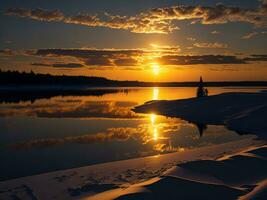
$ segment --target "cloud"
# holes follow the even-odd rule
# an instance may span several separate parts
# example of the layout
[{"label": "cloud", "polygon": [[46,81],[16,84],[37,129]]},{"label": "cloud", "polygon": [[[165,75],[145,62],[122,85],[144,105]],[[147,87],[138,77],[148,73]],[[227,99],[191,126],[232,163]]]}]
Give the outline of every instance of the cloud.
[{"label": "cloud", "polygon": [[198,43],[192,44],[196,47],[201,48],[228,48],[228,45],[226,44],[219,43],[215,42],[217,43]]},{"label": "cloud", "polygon": [[38,49],[37,51],[33,52],[34,55],[45,56],[51,55],[64,56],[72,56],[80,58],[99,57],[104,57],[111,58],[115,55],[136,55],[141,54],[145,51],[137,49],[105,49],[101,50],[97,49]]},{"label": "cloud", "polygon": [[27,17],[35,20],[44,21],[49,21],[47,22],[56,21],[61,21],[64,19],[64,15],[58,10],[51,10],[53,11],[46,10],[39,8],[31,10],[19,8],[9,8],[6,12],[7,15],[12,15],[22,17]]},{"label": "cloud", "polygon": [[250,33],[242,37],[242,39],[250,39],[255,36],[259,34],[258,32],[254,32]]},{"label": "cloud", "polygon": [[243,36],[242,39],[250,39],[258,35],[262,35],[260,34],[264,35],[267,34],[267,32],[265,31],[261,31],[263,32],[254,32],[248,33],[248,34]]},{"label": "cloud", "polygon": [[161,64],[168,65],[189,65],[208,64],[244,64],[246,63],[244,60],[240,59],[235,56],[214,55],[213,55],[203,55],[199,56],[164,56],[159,59],[159,61]]},{"label": "cloud", "polygon": [[31,63],[32,66],[50,67],[59,68],[80,68],[84,67],[84,65],[79,63],[49,63],[51,64],[47,63]]},{"label": "cloud", "polygon": [[[63,68],[76,68],[87,67],[87,69],[101,70],[114,69],[117,67],[127,70],[135,70],[146,69],[151,66],[152,63],[157,63],[162,66],[181,65],[188,65],[211,64],[215,65],[230,64],[247,64],[260,61],[266,61],[265,55],[249,55],[249,56],[241,54],[225,55],[196,55],[198,54],[191,55],[181,54],[179,51],[179,46],[155,46],[151,49],[40,49],[22,52],[21,53],[26,56],[34,56],[41,59],[46,59],[61,60],[61,62],[55,63],[47,63],[46,61],[42,62],[31,63],[31,65],[36,66]],[[217,43],[195,43],[194,46],[200,48],[226,48],[228,45]],[[66,62],[66,60],[72,60],[76,62]],[[9,52],[9,54],[16,54],[16,52]]]},{"label": "cloud", "polygon": [[159,52],[176,52],[176,53],[181,51],[181,49],[179,45],[170,46],[168,45],[160,45],[152,43],[152,44],[149,45],[153,48],[150,50],[156,53]]},{"label": "cloud", "polygon": [[0,55],[7,56],[13,56],[14,54],[14,52],[12,50],[8,49],[3,49],[5,50],[0,50]]},{"label": "cloud", "polygon": [[52,66],[57,67],[68,67],[73,66],[71,67],[94,66],[134,66],[138,64],[138,57],[143,56],[148,53],[144,50],[138,49],[39,49],[34,52],[30,52],[30,56],[31,55],[46,57],[72,57],[77,59],[82,63],[80,64],[75,64],[74,66],[74,63],[68,64],[69,66],[65,64],[55,65],[55,64]]},{"label": "cloud", "polygon": [[85,61],[85,65],[92,66],[113,66],[113,64],[110,58],[102,56],[98,56],[100,57],[88,57],[90,58],[83,60]]},{"label": "cloud", "polygon": [[245,61],[251,61],[249,62],[253,61],[255,62],[256,61],[267,61],[267,55],[252,55],[249,57],[244,58]]},{"label": "cloud", "polygon": [[58,68],[80,68],[84,67],[84,65],[79,63],[56,63],[52,65],[53,67]]},{"label": "cloud", "polygon": [[212,34],[220,34],[220,32],[215,30],[210,33]]},{"label": "cloud", "polygon": [[[110,50],[106,49],[101,50],[101,49],[88,50],[84,49],[41,49],[36,51],[36,55],[47,56],[70,56],[79,59],[84,62],[83,65],[90,66],[98,66],[99,69],[104,69],[102,68],[106,66],[115,67],[130,66],[134,67],[147,65],[153,62],[157,62],[161,65],[187,65],[210,64],[246,64],[247,60],[231,55],[181,55],[175,47],[169,47],[168,51],[164,51],[160,52],[156,51],[156,55],[155,57],[151,56],[154,55],[155,51],[151,50],[145,50],[135,49],[131,50],[127,49],[124,50],[120,49],[119,50],[113,49]],[[202,48],[226,48],[228,45],[217,43],[196,43],[195,46]],[[173,51],[169,49],[174,48]]]},{"label": "cloud", "polygon": [[53,64],[41,63],[31,63],[32,66],[38,66],[45,67],[49,67]]},{"label": "cloud", "polygon": [[41,21],[47,21],[49,22],[54,21],[87,26],[92,27],[105,27],[115,29],[129,30],[129,31],[137,33],[158,33],[165,34],[173,32],[175,30],[179,30],[179,27],[173,23],[174,21],[189,20],[193,23],[208,24],[223,24],[231,22],[244,22],[259,26],[266,26],[266,21],[267,6],[266,1],[262,1],[260,7],[256,9],[236,7],[226,6],[222,4],[218,4],[215,6],[194,6],[182,5],[160,8],[149,9],[132,16],[123,16],[106,13],[99,15],[80,14],[73,16],[66,16],[58,10],[49,11],[39,8],[31,10],[19,8],[9,8],[6,12],[7,15],[28,18]]},{"label": "cloud", "polygon": [[135,66],[139,63],[138,62],[136,59],[130,58],[122,58],[114,60],[114,64],[117,66]]},{"label": "cloud", "polygon": [[196,39],[191,37],[187,38],[188,41],[196,41]]}]

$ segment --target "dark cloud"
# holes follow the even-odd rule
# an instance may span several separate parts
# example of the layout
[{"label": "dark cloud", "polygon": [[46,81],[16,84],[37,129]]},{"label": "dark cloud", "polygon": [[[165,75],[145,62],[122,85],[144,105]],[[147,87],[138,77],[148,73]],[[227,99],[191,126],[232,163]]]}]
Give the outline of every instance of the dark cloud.
[{"label": "dark cloud", "polygon": [[70,56],[82,58],[97,57],[101,56],[104,57],[111,58],[115,55],[136,55],[144,53],[144,51],[143,50],[133,49],[105,49],[101,50],[97,49],[39,49],[33,54],[43,56],[51,55],[64,56]]},{"label": "dark cloud", "polygon": [[114,60],[114,64],[117,66],[135,66],[139,63],[138,62],[136,59],[130,58],[122,58]]},{"label": "dark cloud", "polygon": [[246,62],[244,60],[240,59],[235,56],[214,55],[210,55],[190,56],[178,56],[172,55],[170,56],[164,56],[159,59],[159,61],[161,64],[168,65],[188,65],[207,64],[245,64]]},{"label": "dark cloud", "polygon": [[128,49],[117,50],[113,49],[106,49],[102,50],[94,49],[40,49],[33,53],[31,51],[31,55],[44,56],[67,56],[76,58],[80,60],[83,64],[83,65],[90,66],[129,66],[133,64],[135,65],[138,61],[135,59],[131,57],[133,56],[140,56],[148,53],[143,50],[135,49],[130,50]]},{"label": "dark cloud", "polygon": [[44,21],[60,21],[66,23],[83,25],[93,27],[106,27],[114,29],[120,29],[127,30],[138,33],[169,33],[180,28],[173,24],[173,21],[188,20],[194,23],[209,24],[222,24],[230,22],[245,22],[260,26],[266,25],[267,4],[265,0],[261,2],[260,7],[256,9],[236,7],[226,6],[222,4],[218,4],[214,7],[208,6],[192,6],[182,5],[160,8],[155,8],[147,10],[132,16],[126,16],[114,15],[106,13],[104,16],[83,14],[79,14],[75,16],[64,16],[59,10],[50,11],[38,8],[38,9],[29,10],[20,8],[11,8],[6,11],[7,15],[26,17],[37,20]]},{"label": "dark cloud", "polygon": [[26,17],[37,20],[44,21],[61,21],[64,19],[64,15],[58,10],[54,10],[52,11],[46,10],[39,8],[31,10],[20,8],[9,8],[6,12],[7,15],[13,15],[21,17]]},{"label": "dark cloud", "polygon": [[14,54],[14,52],[12,50],[8,49],[3,49],[5,50],[0,50],[0,55],[7,56],[13,56]]},{"label": "dark cloud", "polygon": [[44,63],[31,63],[32,66],[50,67],[59,68],[80,68],[84,67],[84,65],[79,63],[50,63],[52,64]]},{"label": "dark cloud", "polygon": [[[123,66],[127,67],[132,66],[134,67],[147,64],[148,60],[139,61],[144,57],[153,54],[153,51],[137,50],[101,50],[69,49],[41,49],[36,51],[36,55],[49,56],[69,56],[80,59],[83,63],[83,65],[90,66],[96,66],[101,67],[102,70],[104,66],[110,66],[114,67],[119,66]],[[179,55],[174,51],[170,51],[164,52],[164,49],[153,61],[158,63],[162,65],[187,65],[210,64],[246,64],[250,63],[254,61],[267,61],[265,55],[252,55],[248,57],[244,57],[233,55]],[[201,43],[199,48],[226,48],[227,45],[216,43]]]},{"label": "dark cloud", "polygon": [[[247,64],[259,61],[267,61],[265,55],[254,55],[246,56],[242,54],[224,55],[181,55],[175,47],[165,47],[159,50],[139,49],[42,49],[22,52],[23,55],[34,56],[44,58],[62,59],[62,63],[33,63],[30,65],[39,66],[61,68],[76,68],[87,67],[96,70],[101,70],[110,69],[116,67],[121,67],[128,70],[135,70],[144,69],[143,66],[150,66],[150,64],[156,62],[161,65],[187,65],[210,64]],[[217,43],[199,43],[199,48],[226,48],[226,45]],[[66,59],[77,60],[74,62],[65,63]]]},{"label": "dark cloud", "polygon": [[102,56],[97,57],[95,56],[96,57],[92,57],[84,60],[85,65],[92,66],[113,66],[113,64],[110,58],[109,58]]},{"label": "dark cloud", "polygon": [[252,55],[249,57],[244,58],[245,61],[251,61],[249,62],[254,61],[267,61],[267,55]]},{"label": "dark cloud", "polygon": [[[138,56],[142,57],[153,53],[153,51],[135,50],[98,50],[60,49],[43,49],[36,51],[36,55],[40,55],[44,56],[46,55],[67,56],[71,56],[77,58],[82,58],[85,65],[110,66],[136,66],[138,63]],[[230,55],[198,55],[194,56],[186,55],[181,55],[173,54],[176,52],[164,52],[164,55],[160,56],[155,59],[162,65],[183,65],[206,64],[245,64],[247,60]],[[207,46],[205,48],[223,48],[227,46],[217,43],[212,44],[207,44],[201,47]]]},{"label": "dark cloud", "polygon": [[84,67],[84,65],[79,63],[56,63],[52,65],[53,67],[58,68],[80,68]]},{"label": "dark cloud", "polygon": [[32,66],[37,66],[46,67],[50,67],[51,65],[52,64],[42,63],[31,63]]}]

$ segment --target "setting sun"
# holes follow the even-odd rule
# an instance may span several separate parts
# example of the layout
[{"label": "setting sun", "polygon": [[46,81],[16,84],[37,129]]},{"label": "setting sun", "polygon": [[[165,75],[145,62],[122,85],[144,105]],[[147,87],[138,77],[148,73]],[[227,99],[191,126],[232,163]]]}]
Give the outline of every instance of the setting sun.
[{"label": "setting sun", "polygon": [[152,66],[153,74],[155,75],[159,75],[160,70],[160,66],[156,63],[154,63],[150,66]]}]

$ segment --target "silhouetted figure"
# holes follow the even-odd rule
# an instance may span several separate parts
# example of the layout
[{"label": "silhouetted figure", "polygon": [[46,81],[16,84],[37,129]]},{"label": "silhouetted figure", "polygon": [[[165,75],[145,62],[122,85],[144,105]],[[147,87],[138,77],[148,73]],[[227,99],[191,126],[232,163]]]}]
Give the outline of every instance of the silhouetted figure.
[{"label": "silhouetted figure", "polygon": [[208,96],[208,91],[205,87],[204,89],[203,82],[202,76],[201,75],[200,80],[197,90],[197,96],[198,98],[206,96]]},{"label": "silhouetted figure", "polygon": [[208,90],[209,89],[205,88],[205,96],[208,96]]}]

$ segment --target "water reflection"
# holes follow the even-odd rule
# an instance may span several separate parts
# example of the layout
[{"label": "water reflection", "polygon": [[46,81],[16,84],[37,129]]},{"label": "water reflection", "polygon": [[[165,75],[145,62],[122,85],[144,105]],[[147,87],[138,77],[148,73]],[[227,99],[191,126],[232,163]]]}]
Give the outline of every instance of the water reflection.
[{"label": "water reflection", "polygon": [[153,89],[153,95],[152,100],[158,100],[159,92],[159,88],[155,87]]},{"label": "water reflection", "polygon": [[155,124],[156,116],[155,114],[150,114],[151,127],[153,140],[158,140],[158,134],[157,125]]},{"label": "water reflection", "polygon": [[202,137],[205,130],[207,130],[207,125],[205,124],[200,123],[196,123],[192,122],[198,129],[200,137]]},{"label": "water reflection", "polygon": [[30,116],[44,118],[126,118],[133,119],[142,117],[142,116],[131,111],[131,108],[137,105],[137,102],[125,101],[97,101],[87,100],[82,97],[73,97],[73,100],[67,99],[56,98],[49,101],[39,101],[33,104],[29,103],[10,104],[2,106],[0,106],[0,117],[25,116]]},{"label": "water reflection", "polygon": [[[111,161],[172,152],[233,141],[243,139],[254,139],[249,135],[241,136],[220,126],[208,126],[196,124],[197,126],[175,118],[168,118],[152,113],[148,115],[142,115],[132,112],[131,109],[135,106],[151,100],[188,98],[195,95],[195,88],[159,88],[155,87],[130,90],[113,93],[108,93],[101,96],[58,96],[48,99],[38,99],[33,102],[5,103],[0,103],[0,160],[3,161],[0,166],[0,177],[6,178],[15,177],[50,171]],[[223,88],[215,88],[215,92],[224,92]],[[212,95],[213,90],[209,89]]]},{"label": "water reflection", "polygon": [[16,88],[12,89],[4,90],[6,89],[1,89],[0,98],[0,103],[12,103],[29,102],[33,103],[37,100],[44,99],[50,99],[57,96],[63,96],[61,97],[72,96],[97,96],[95,97],[103,96],[107,94],[111,94],[120,93],[122,92],[127,94],[130,90],[134,90],[133,89],[129,89],[125,88],[126,89],[108,88],[97,88],[99,89],[89,88],[90,89],[79,87],[77,88],[73,87],[63,89],[59,88],[51,88],[47,90],[48,89],[40,87],[34,88],[30,88],[24,87],[23,91],[21,88],[18,91]]},{"label": "water reflection", "polygon": [[[156,115],[152,113],[151,115],[150,113],[151,125],[153,131],[152,136],[153,134],[153,140],[157,141],[158,139],[158,131],[157,126],[155,122],[156,122]],[[152,99],[154,100],[158,100],[159,93],[159,89],[156,87],[154,87],[153,90],[153,95]]]}]

